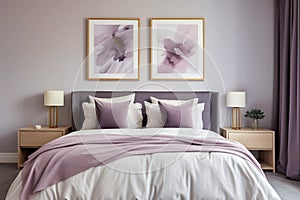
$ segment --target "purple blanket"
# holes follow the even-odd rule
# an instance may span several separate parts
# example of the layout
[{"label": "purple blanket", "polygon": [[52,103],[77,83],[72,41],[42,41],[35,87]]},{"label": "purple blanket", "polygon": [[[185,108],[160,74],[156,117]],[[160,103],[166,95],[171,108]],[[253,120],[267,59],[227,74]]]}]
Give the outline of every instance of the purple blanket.
[{"label": "purple blanket", "polygon": [[139,136],[137,137],[125,135],[103,134],[95,135],[77,135],[60,138],[45,145],[31,155],[24,165],[22,172],[22,182],[23,186],[20,198],[22,200],[28,199],[31,195],[44,189],[90,168],[105,164],[127,156],[147,154],[162,152],[217,152],[230,153],[241,157],[247,160],[256,166],[259,171],[263,174],[259,164],[250,152],[243,146],[238,143],[227,140],[217,139],[200,139],[188,137],[169,136],[165,135],[157,136]]}]

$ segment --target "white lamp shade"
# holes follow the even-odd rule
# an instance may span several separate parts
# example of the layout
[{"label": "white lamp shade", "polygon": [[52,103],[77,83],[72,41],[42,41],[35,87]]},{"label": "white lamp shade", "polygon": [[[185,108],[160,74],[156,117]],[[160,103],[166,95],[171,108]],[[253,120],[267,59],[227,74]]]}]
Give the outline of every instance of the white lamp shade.
[{"label": "white lamp shade", "polygon": [[245,107],[246,99],[245,101],[246,95],[246,93],[244,92],[227,92],[227,107]]},{"label": "white lamp shade", "polygon": [[44,106],[64,106],[64,91],[50,90],[52,91],[45,91],[44,94]]}]

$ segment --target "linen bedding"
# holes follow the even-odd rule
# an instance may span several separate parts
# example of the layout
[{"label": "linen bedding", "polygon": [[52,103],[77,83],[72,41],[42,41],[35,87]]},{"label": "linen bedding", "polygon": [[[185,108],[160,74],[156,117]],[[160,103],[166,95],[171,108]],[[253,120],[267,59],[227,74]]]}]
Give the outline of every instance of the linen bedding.
[{"label": "linen bedding", "polygon": [[[184,151],[168,153],[168,152],[124,157],[101,166],[96,166],[79,173],[65,180],[59,182],[35,194],[32,199],[280,199],[261,172],[250,159],[246,159],[236,154],[231,154],[220,151],[211,150],[200,152],[199,151],[189,152]],[[191,140],[208,141],[216,141],[227,143],[227,140],[215,133],[207,130],[198,130],[186,128],[148,128],[146,129],[109,129],[87,130],[74,132],[61,138],[64,138],[76,135],[82,136],[89,135],[128,135],[140,137],[150,136],[157,137],[183,137]],[[19,199],[22,188],[22,170],[9,189],[6,199]],[[67,168],[73,165],[80,165],[80,159],[77,163],[71,163]]]}]

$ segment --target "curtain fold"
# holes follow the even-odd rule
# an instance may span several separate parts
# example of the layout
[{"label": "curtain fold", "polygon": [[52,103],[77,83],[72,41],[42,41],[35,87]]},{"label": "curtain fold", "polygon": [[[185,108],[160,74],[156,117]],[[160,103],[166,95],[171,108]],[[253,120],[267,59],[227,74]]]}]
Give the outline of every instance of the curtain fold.
[{"label": "curtain fold", "polygon": [[277,170],[292,179],[300,180],[300,32],[299,28],[300,18],[300,7],[299,0],[275,0],[275,50],[274,55],[275,59],[274,78],[274,115],[273,128],[278,132],[279,148],[279,152]]}]

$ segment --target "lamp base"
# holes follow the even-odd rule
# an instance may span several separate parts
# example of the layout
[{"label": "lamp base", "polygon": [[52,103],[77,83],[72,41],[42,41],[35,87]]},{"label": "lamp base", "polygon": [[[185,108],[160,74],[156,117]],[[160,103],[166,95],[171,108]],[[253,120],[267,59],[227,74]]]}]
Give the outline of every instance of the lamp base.
[{"label": "lamp base", "polygon": [[235,130],[239,130],[243,127],[233,127],[231,128]]},{"label": "lamp base", "polygon": [[242,128],[241,121],[241,112],[239,107],[233,107],[232,110],[232,129],[238,130]]},{"label": "lamp base", "polygon": [[57,128],[58,126],[57,127],[58,117],[58,107],[54,106],[50,106],[52,107],[49,107],[49,117],[48,117],[49,119],[48,124],[49,128]]}]

